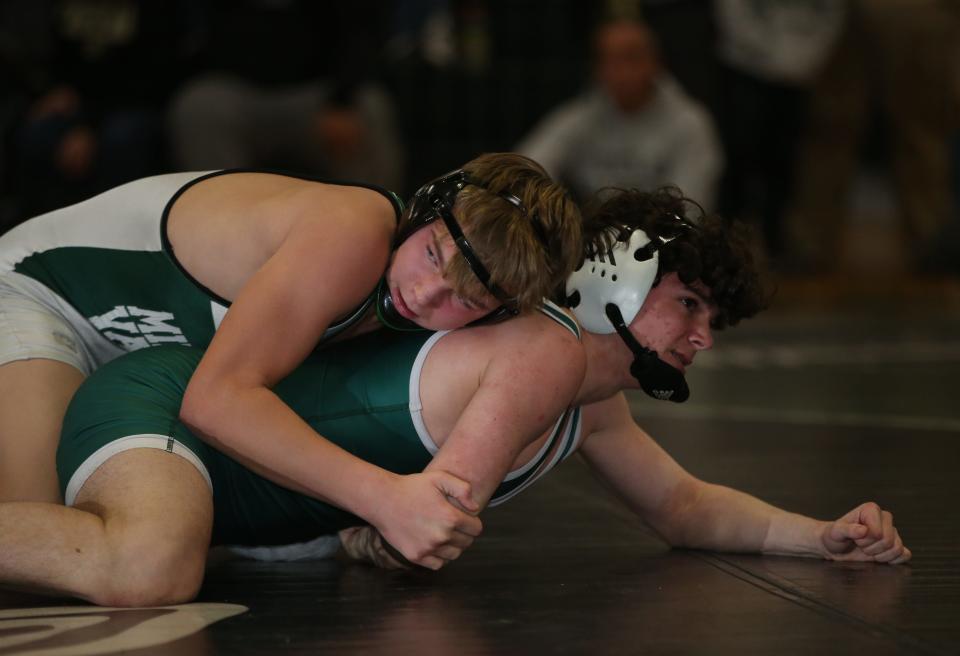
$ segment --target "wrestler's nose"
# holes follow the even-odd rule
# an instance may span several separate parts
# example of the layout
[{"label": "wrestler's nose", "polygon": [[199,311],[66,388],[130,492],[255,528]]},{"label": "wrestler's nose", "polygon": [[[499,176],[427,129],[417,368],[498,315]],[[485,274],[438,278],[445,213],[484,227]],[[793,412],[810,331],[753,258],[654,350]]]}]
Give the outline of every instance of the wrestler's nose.
[{"label": "wrestler's nose", "polygon": [[447,283],[440,275],[432,275],[424,277],[420,280],[416,290],[418,304],[425,307],[434,307],[440,304],[449,290]]}]

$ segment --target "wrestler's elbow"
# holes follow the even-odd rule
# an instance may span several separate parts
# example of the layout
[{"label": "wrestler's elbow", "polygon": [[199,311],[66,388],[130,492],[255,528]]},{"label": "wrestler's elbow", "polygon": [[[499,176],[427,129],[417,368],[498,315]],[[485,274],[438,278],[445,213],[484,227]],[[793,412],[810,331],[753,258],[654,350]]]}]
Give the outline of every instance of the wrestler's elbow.
[{"label": "wrestler's elbow", "polygon": [[207,407],[204,401],[204,391],[201,386],[194,385],[193,381],[191,381],[184,393],[179,411],[179,419],[190,428],[196,430],[202,430],[202,426],[204,422]]},{"label": "wrestler's elbow", "polygon": [[674,548],[695,548],[699,543],[698,535],[702,527],[702,513],[698,513],[704,491],[702,482],[692,478],[680,482],[665,495],[660,505],[645,518],[649,526],[669,545]]},{"label": "wrestler's elbow", "polygon": [[179,412],[179,419],[192,430],[208,435],[215,433],[218,426],[222,426],[225,419],[229,416],[231,405],[236,409],[236,404],[231,402],[230,386],[225,382],[214,380],[206,376],[199,376],[195,375],[190,381],[184,393]]}]

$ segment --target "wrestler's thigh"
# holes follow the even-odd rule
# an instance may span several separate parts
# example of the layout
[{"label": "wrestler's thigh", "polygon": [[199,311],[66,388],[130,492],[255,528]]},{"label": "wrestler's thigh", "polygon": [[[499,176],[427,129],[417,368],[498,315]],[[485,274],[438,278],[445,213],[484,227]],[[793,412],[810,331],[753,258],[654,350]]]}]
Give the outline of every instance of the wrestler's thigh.
[{"label": "wrestler's thigh", "polygon": [[205,479],[193,464],[177,454],[155,448],[135,448],[114,455],[105,462],[87,479],[76,498],[75,507],[98,514],[103,520],[108,540],[114,551],[115,576],[128,582],[130,589],[148,594],[158,589],[166,589],[172,599],[190,598],[195,594],[202,580],[207,551],[210,541],[213,517],[212,493]]},{"label": "wrestler's thigh", "polygon": [[64,415],[71,398],[84,379],[84,374],[74,366],[51,359],[37,358],[10,362],[0,365],[0,501],[36,501],[62,503],[57,477],[55,457]]}]

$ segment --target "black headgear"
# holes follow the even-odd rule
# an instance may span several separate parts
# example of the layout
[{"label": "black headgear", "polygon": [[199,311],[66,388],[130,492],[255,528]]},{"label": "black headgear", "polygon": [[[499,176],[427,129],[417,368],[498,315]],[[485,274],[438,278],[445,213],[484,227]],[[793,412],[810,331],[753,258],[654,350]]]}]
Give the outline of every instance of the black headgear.
[{"label": "black headgear", "polygon": [[[489,189],[486,184],[473,178],[465,171],[458,169],[436,179],[421,187],[414,195],[409,206],[406,228],[396,236],[395,249],[414,232],[439,218],[443,221],[459,251],[484,287],[503,304],[474,323],[491,323],[503,320],[518,314],[516,302],[491,280],[489,272],[464,234],[452,211],[457,195],[467,184]],[[417,325],[401,316],[396,310],[388,286],[382,281],[378,290],[376,306],[378,317],[388,327],[399,330],[420,329]],[[518,196],[504,192],[493,192],[528,216],[527,210]],[[547,238],[537,217],[531,217],[531,223],[539,240],[547,249]]]}]

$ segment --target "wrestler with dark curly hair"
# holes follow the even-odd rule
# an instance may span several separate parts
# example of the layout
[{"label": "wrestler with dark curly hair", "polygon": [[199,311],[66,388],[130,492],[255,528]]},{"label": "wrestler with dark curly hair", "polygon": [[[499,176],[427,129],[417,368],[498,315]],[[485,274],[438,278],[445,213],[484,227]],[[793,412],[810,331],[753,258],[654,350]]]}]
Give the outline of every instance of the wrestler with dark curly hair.
[{"label": "wrestler with dark curly hair", "polygon": [[755,315],[767,307],[770,295],[751,249],[749,231],[743,224],[730,222],[715,214],[706,213],[696,201],[687,197],[676,187],[663,187],[651,192],[610,188],[602,190],[585,210],[584,236],[586,255],[590,257],[611,249],[617,241],[624,240],[636,229],[642,230],[650,237],[669,241],[660,248],[659,266],[654,285],[667,273],[676,272],[683,282],[689,284],[699,280],[711,290],[711,297],[718,310],[712,325],[713,329],[723,329]]}]

